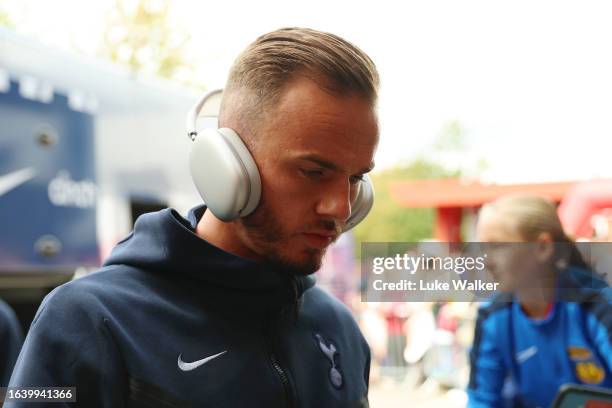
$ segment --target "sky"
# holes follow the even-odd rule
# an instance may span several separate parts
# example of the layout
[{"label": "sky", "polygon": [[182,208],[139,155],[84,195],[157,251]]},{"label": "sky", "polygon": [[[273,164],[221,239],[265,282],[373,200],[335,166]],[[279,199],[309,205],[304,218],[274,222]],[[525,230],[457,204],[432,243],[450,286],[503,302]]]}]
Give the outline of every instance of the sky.
[{"label": "sky", "polygon": [[[380,70],[381,84],[379,107],[381,137],[376,159],[378,169],[408,161],[418,155],[430,156],[437,137],[448,121],[459,121],[468,145],[465,152],[453,158],[454,164],[469,169],[478,159],[485,159],[489,167],[481,176],[486,181],[506,183],[574,180],[612,176],[609,158],[612,154],[612,23],[612,3],[607,1],[470,0],[372,1],[319,0],[299,1],[199,1],[173,0],[170,19],[176,26],[193,37],[187,53],[198,68],[197,77],[210,88],[220,87],[235,56],[258,35],[283,26],[304,26],[336,33],[356,44],[371,56]],[[8,11],[20,32],[34,36],[54,46],[67,49],[95,50],[104,29],[104,16],[115,0],[80,1],[0,0],[0,8]]]}]

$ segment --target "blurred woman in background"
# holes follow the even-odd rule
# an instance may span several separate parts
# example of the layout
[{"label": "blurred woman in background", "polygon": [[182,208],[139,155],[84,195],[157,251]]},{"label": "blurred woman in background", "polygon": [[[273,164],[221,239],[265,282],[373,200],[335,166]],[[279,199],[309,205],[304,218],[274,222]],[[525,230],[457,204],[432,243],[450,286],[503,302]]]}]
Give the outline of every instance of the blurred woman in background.
[{"label": "blurred woman in background", "polygon": [[475,332],[474,342],[470,355],[471,373],[468,387],[469,407],[549,407],[560,386],[569,383],[612,387],[612,304],[609,290],[605,281],[590,271],[573,241],[564,233],[554,205],[542,198],[529,196],[512,196],[502,198],[483,207],[480,213],[477,229],[478,240],[486,243],[487,269],[500,285],[500,293],[480,307]]}]

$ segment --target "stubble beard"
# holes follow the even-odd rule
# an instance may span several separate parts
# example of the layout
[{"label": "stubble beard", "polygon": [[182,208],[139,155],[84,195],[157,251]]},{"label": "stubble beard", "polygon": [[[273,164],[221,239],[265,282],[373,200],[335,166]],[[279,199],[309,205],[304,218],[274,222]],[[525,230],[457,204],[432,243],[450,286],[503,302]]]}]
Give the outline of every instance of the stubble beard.
[{"label": "stubble beard", "polygon": [[291,247],[292,243],[291,234],[284,231],[282,227],[268,207],[266,203],[262,200],[254,213],[241,219],[240,223],[247,239],[249,240],[254,250],[273,266],[285,271],[294,276],[304,276],[309,275],[319,270],[321,266],[323,256],[327,248],[323,249],[305,248],[302,252],[305,256],[300,260],[295,260],[283,255],[282,249]]}]

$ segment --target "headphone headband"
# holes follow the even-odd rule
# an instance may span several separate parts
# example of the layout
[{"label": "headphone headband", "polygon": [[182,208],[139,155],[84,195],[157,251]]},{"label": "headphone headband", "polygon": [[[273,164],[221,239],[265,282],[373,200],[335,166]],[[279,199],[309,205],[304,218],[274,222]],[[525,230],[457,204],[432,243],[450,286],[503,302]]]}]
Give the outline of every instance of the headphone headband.
[{"label": "headphone headband", "polygon": [[[215,90],[205,93],[193,106],[188,112],[186,120],[186,124],[187,136],[193,141],[197,135],[197,120],[205,104],[210,101],[213,97],[220,96],[224,90],[221,89],[215,89]],[[214,117],[218,115],[216,114],[206,115],[209,116]]]}]

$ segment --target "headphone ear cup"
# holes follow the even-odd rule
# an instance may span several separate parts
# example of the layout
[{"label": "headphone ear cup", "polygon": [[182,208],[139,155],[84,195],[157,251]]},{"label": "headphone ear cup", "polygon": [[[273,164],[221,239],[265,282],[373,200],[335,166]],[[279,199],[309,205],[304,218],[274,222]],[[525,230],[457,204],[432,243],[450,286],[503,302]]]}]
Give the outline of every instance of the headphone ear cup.
[{"label": "headphone ear cup", "polygon": [[198,133],[193,143],[190,155],[190,168],[193,181],[199,193],[209,210],[218,218],[223,221],[231,221],[249,214],[254,211],[259,202],[261,194],[261,181],[257,167],[249,151],[235,131],[227,128],[219,129],[206,129]]},{"label": "headphone ear cup", "polygon": [[351,214],[342,231],[345,232],[353,228],[367,216],[373,206],[374,200],[374,191],[373,186],[369,177],[365,174],[364,179],[360,184],[359,190],[351,208]]}]

